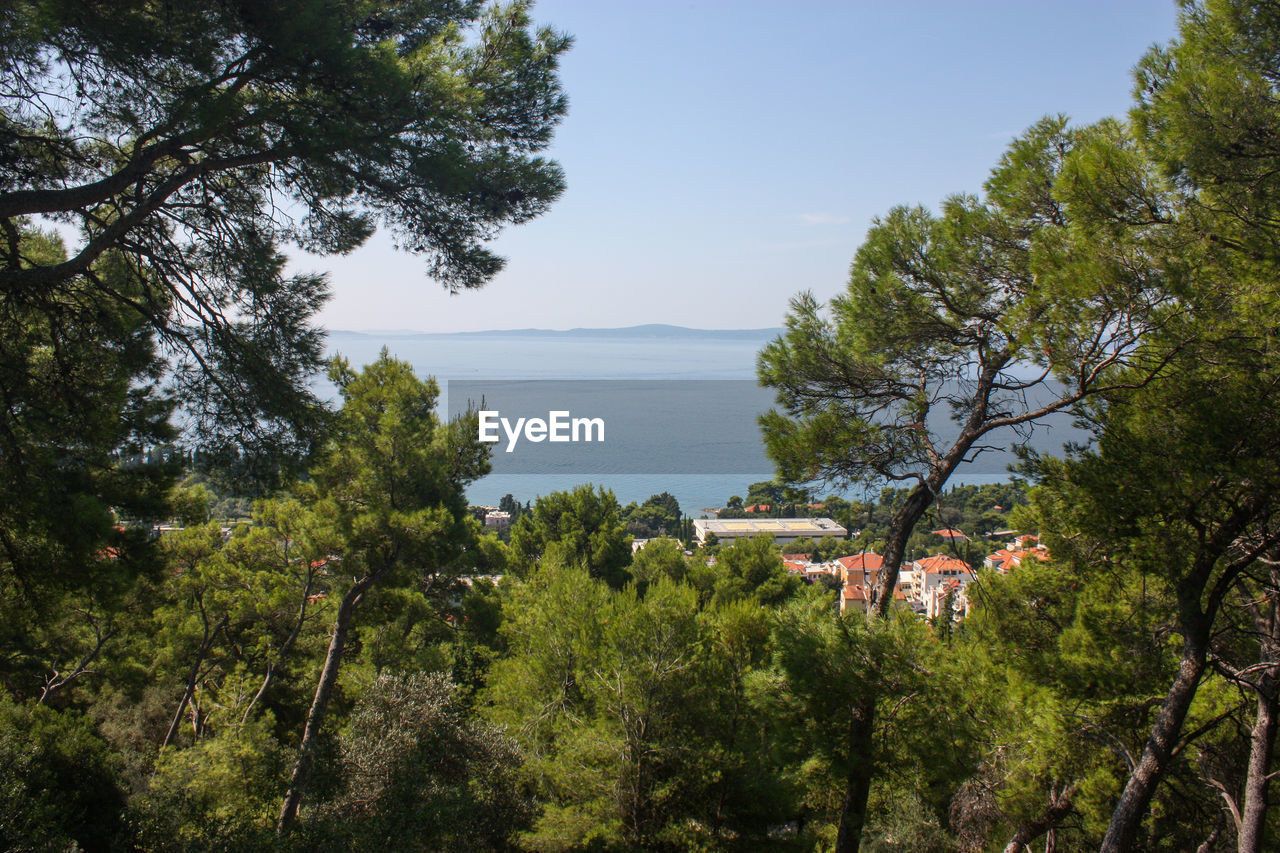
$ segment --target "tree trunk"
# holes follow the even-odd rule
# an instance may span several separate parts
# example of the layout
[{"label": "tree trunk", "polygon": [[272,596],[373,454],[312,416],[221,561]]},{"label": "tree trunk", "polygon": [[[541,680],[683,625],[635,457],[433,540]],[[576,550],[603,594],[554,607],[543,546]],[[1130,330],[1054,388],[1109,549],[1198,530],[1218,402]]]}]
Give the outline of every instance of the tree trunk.
[{"label": "tree trunk", "polygon": [[1238,853],[1261,853],[1268,807],[1267,794],[1271,753],[1275,744],[1280,696],[1280,602],[1280,569],[1273,566],[1264,610],[1242,581],[1241,588],[1246,608],[1252,615],[1260,636],[1259,662],[1263,667],[1255,684],[1257,712],[1250,739],[1250,750],[1238,836]]},{"label": "tree trunk", "polygon": [[1030,843],[1042,835],[1047,835],[1046,852],[1051,851],[1056,845],[1053,835],[1054,830],[1071,811],[1073,798],[1078,788],[1073,783],[1059,794],[1054,794],[1051,787],[1049,802],[1039,816],[1020,825],[1004,849],[1004,853],[1023,853]]},{"label": "tree trunk", "polygon": [[[875,699],[871,698],[853,710],[848,731],[849,766],[846,791],[842,801],[835,853],[856,853],[865,823],[871,782],[874,775],[874,757]],[[915,525],[933,502],[935,492],[927,481],[916,486],[890,522],[881,571],[874,587],[876,599],[868,609],[867,619],[884,618],[888,616],[905,552],[905,545]]]},{"label": "tree trunk", "polygon": [[1267,809],[1267,790],[1270,758],[1275,740],[1277,724],[1277,693],[1273,678],[1265,677],[1258,693],[1257,702],[1257,716],[1251,733],[1249,758],[1245,789],[1243,813],[1238,841],[1238,853],[1261,853]]},{"label": "tree trunk", "polygon": [[1222,830],[1222,819],[1220,815],[1219,822],[1214,828],[1204,842],[1197,848],[1196,853],[1211,853]]},{"label": "tree trunk", "polygon": [[316,742],[339,671],[352,616],[364,593],[377,577],[367,576],[356,583],[343,598],[336,615],[333,632],[312,704],[309,710],[290,782],[277,823],[277,835],[282,837],[288,834],[294,822],[312,770]]},{"label": "tree trunk", "polygon": [[175,739],[189,703],[194,693],[199,670],[203,662],[206,647],[202,645],[198,651],[187,678],[182,696],[161,745],[161,749],[170,746]]},{"label": "tree trunk", "polygon": [[985,400],[997,370],[988,366],[981,381],[984,386],[979,401],[961,433],[945,455],[938,457],[929,475],[918,483],[891,521],[886,534],[885,552],[882,559],[882,566],[875,588],[875,611],[879,617],[887,617],[893,602],[893,595],[905,556],[905,548],[916,525],[934,503],[956,468],[963,462],[970,449],[991,428],[982,426],[987,410]]},{"label": "tree trunk", "polygon": [[1206,666],[1204,645],[1187,640],[1176,679],[1167,694],[1141,758],[1131,773],[1115,810],[1099,853],[1128,853],[1132,848],[1157,786],[1166,770],[1179,740],[1183,724]]},{"label": "tree trunk", "polygon": [[857,853],[866,820],[867,806],[873,774],[873,736],[875,720],[875,696],[870,696],[851,711],[848,738],[849,748],[845,795],[842,802],[834,853]]},{"label": "tree trunk", "polygon": [[[849,767],[846,792],[842,802],[837,839],[834,853],[856,853],[866,820],[868,799],[874,771],[875,700],[874,696],[855,709],[851,717],[849,731]],[[890,523],[880,572],[875,587],[873,606],[868,609],[868,619],[887,618],[891,609],[907,542],[915,526],[934,502],[937,491],[950,475],[956,465],[950,463],[946,468],[936,471],[913,489]],[[963,449],[953,448],[947,460],[963,458]]]},{"label": "tree trunk", "polygon": [[193,696],[197,685],[200,669],[212,645],[213,639],[216,634],[226,623],[225,618],[218,627],[211,630],[201,601],[201,613],[204,624],[202,641],[198,648],[187,678],[184,691],[161,746],[161,750],[171,745],[175,739],[186,710]]},{"label": "tree trunk", "polygon": [[246,723],[259,700],[264,696],[272,685],[276,668],[276,662],[282,661],[298,638],[305,622],[309,598],[312,587],[312,573],[309,569],[302,593],[297,617],[289,635],[285,639],[276,653],[276,661],[268,660],[264,677],[259,689],[249,703],[242,715],[241,721],[242,725]]},{"label": "tree trunk", "polygon": [[[885,552],[867,618],[888,618],[891,609],[907,543],[917,523],[925,514],[974,443],[992,427],[986,424],[988,398],[995,378],[1006,359],[985,366],[979,379],[979,388],[975,391],[976,403],[959,436],[945,454],[934,458],[929,475],[919,482],[893,517],[886,533]],[[849,734],[850,764],[847,789],[843,800],[835,853],[853,853],[857,848],[866,817],[870,786],[874,774],[873,747],[875,720],[875,698],[857,709],[851,721]]]},{"label": "tree trunk", "polygon": [[905,556],[905,547],[916,524],[925,514],[934,500],[934,492],[929,481],[919,484],[912,490],[903,506],[895,514],[886,533],[885,552],[882,558],[882,566],[874,588],[874,612],[879,618],[887,616],[893,603],[894,593]]}]

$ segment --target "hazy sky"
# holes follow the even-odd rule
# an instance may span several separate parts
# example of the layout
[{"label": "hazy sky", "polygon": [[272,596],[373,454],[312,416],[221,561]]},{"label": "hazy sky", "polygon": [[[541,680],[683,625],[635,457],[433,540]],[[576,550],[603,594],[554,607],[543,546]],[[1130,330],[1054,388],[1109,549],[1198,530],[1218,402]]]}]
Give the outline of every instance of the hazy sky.
[{"label": "hazy sky", "polygon": [[1131,69],[1148,46],[1174,36],[1177,12],[1173,0],[950,0],[853,0],[849,2],[666,2],[651,0],[540,0],[533,17],[576,38],[561,67],[571,106],[550,153],[565,168],[569,189],[547,215],[505,233],[496,243],[508,267],[484,289],[451,296],[426,277],[422,261],[395,252],[380,234],[348,258],[300,258],[299,267],[329,271],[334,297],[319,319],[328,329],[454,331],[521,328],[613,327],[662,322],[710,329],[780,326],[790,296],[807,289],[826,299],[843,287],[849,263],[871,219],[897,204],[935,204],[953,192],[976,192],[1010,139],[1046,113],[1064,113],[1081,123],[1123,113],[1131,106]]}]

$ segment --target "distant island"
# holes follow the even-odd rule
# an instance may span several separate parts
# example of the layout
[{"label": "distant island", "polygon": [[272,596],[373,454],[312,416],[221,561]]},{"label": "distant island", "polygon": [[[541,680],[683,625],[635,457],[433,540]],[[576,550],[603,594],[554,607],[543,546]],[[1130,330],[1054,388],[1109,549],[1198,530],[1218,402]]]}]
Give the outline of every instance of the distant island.
[{"label": "distant island", "polygon": [[450,332],[424,332],[408,330],[329,330],[331,336],[352,337],[395,338],[498,337],[572,337],[577,338],[676,339],[769,340],[784,331],[779,327],[754,329],[698,329],[666,324],[646,324],[620,328],[576,328],[567,330],[527,329]]}]

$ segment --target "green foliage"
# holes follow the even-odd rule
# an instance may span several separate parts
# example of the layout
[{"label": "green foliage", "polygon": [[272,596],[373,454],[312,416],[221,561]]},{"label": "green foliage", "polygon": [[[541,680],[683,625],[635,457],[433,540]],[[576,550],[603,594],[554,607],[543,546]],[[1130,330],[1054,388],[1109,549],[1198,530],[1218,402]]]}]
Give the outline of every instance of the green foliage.
[{"label": "green foliage", "polygon": [[[77,280],[65,294],[65,313],[45,313],[47,300],[60,305],[59,298],[44,292],[0,297],[0,393],[7,401],[0,419],[0,525],[5,531],[0,567],[0,638],[6,653],[0,657],[0,675],[17,695],[30,695],[36,685],[54,686],[82,660],[92,661],[114,634],[115,614],[129,606],[147,576],[155,571],[154,551],[142,530],[124,528],[119,519],[163,517],[174,467],[133,458],[144,445],[170,439],[169,404],[155,386],[160,377],[154,332],[125,306],[93,299],[89,284]],[[23,225],[12,239],[24,239],[32,262],[56,263],[65,255],[60,239]],[[138,293],[118,255],[103,256],[92,269],[93,275],[129,299]]]},{"label": "green foliage", "polygon": [[391,358],[384,349],[380,359],[357,374],[342,360],[334,364],[330,374],[342,393],[343,405],[320,461],[312,470],[308,489],[319,513],[332,522],[341,541],[344,574],[372,573],[387,567],[403,567],[417,573],[455,565],[474,533],[466,512],[464,485],[488,472],[487,449],[466,437],[466,430],[457,424],[441,425],[434,411],[439,390],[434,380],[418,380],[409,364]]},{"label": "green foliage", "polygon": [[1216,240],[1253,262],[1274,263],[1278,258],[1273,237],[1278,184],[1275,169],[1280,153],[1274,141],[1279,118],[1273,104],[1279,20],[1271,5],[1225,0],[1182,4],[1178,40],[1149,51],[1136,68],[1134,125],[1145,152],[1172,177],[1196,227],[1206,229]]},{"label": "green foliage", "polygon": [[[194,490],[199,494],[202,489],[207,501],[207,516],[199,522],[214,520],[226,523],[245,522],[252,517],[254,498],[243,489],[236,486],[234,473],[220,470],[210,472],[200,460],[199,453],[194,455],[180,486]],[[253,467],[251,462],[247,467]]]},{"label": "green foliage", "polygon": [[807,554],[812,555],[818,548],[817,543],[806,537],[804,537],[785,544],[781,546],[781,552],[784,556],[798,554]]},{"label": "green foliage", "polygon": [[707,609],[705,613],[709,636],[705,647],[705,678],[710,703],[701,722],[703,757],[696,768],[706,783],[704,809],[719,836],[719,844],[707,843],[707,848],[738,849],[785,847],[775,830],[798,814],[798,794],[789,776],[791,768],[785,763],[773,720],[752,692],[752,675],[768,665],[771,646],[771,610],[746,600]]},{"label": "green foliage", "polygon": [[[1097,447],[1065,461],[1039,460],[1037,468],[1045,487],[1037,499],[1054,553],[1070,561],[1080,577],[1106,568],[1105,590],[1063,635],[1064,684],[1083,681],[1103,696],[1124,697],[1134,684],[1147,684],[1147,695],[1162,696],[1161,713],[1129,735],[1131,753],[1145,757],[1154,751],[1142,741],[1154,732],[1193,731],[1229,715],[1238,699],[1206,675],[1188,682],[1182,673],[1205,671],[1216,646],[1230,643],[1233,588],[1250,577],[1267,589],[1275,547],[1274,526],[1280,506],[1280,471],[1275,464],[1280,438],[1271,416],[1278,367],[1265,344],[1260,347],[1256,327],[1237,328],[1232,338],[1213,340],[1233,318],[1220,314],[1202,323],[1194,361],[1176,360],[1177,375],[1112,400],[1104,415]],[[1159,759],[1155,782],[1138,785],[1130,775],[1125,790],[1140,798],[1138,807],[1110,824],[1110,835],[1146,831],[1172,834],[1167,824],[1176,814],[1213,813],[1213,804],[1187,795],[1183,780],[1216,771],[1189,766],[1185,751]],[[1150,604],[1140,608],[1115,595],[1117,576],[1130,578]],[[1143,678],[1126,659],[1165,660],[1158,678]],[[1204,768],[1213,768],[1211,750],[1200,757]],[[1097,809],[1112,805],[1108,786]],[[1139,710],[1147,700],[1141,694],[1129,701]],[[1168,659],[1171,644],[1177,651],[1178,669]],[[1176,644],[1163,639],[1166,632],[1176,632]]]},{"label": "green foliage", "polygon": [[717,550],[715,571],[710,575],[714,580],[713,592],[716,603],[726,603],[746,598],[752,598],[764,605],[777,605],[794,595],[804,582],[786,570],[770,536],[762,535],[739,541],[730,546]]},{"label": "green foliage", "polygon": [[744,502],[747,505],[769,505],[773,506],[783,503],[785,484],[775,481],[763,481],[749,484],[747,496]]},{"label": "green foliage", "polygon": [[[288,697],[298,699],[296,678],[309,666],[306,658],[324,647],[318,623],[331,613],[333,604],[323,595],[329,584],[323,569],[336,540],[294,499],[258,502],[252,527],[225,542],[218,524],[211,524],[170,535],[162,542],[174,572],[161,589],[151,628],[159,649],[153,665],[157,682],[172,689],[176,710],[170,708],[170,716],[181,716],[181,697],[190,690],[191,736],[195,742],[228,728],[238,732],[245,722]],[[185,725],[171,742],[185,743],[188,730]]]},{"label": "green foliage", "polygon": [[288,837],[309,784],[330,701],[339,682],[349,635],[356,630],[366,669],[440,668],[445,662],[434,643],[437,605],[463,592],[458,576],[476,564],[478,526],[467,510],[463,486],[488,471],[488,448],[476,441],[474,414],[442,425],[434,412],[439,389],[433,379],[418,380],[410,364],[390,358],[385,349],[377,361],[355,374],[343,359],[334,361],[330,372],[344,402],[304,492],[308,510],[333,541],[330,595],[340,599],[333,620],[332,633],[306,720],[277,828],[280,837]]},{"label": "green foliage", "polygon": [[647,498],[641,505],[630,504],[623,511],[623,517],[628,533],[638,538],[653,538],[666,535],[682,535],[680,525],[682,515],[677,499],[669,493],[665,492]]},{"label": "green foliage", "polygon": [[681,543],[673,539],[662,538],[649,542],[634,555],[630,571],[633,580],[640,585],[652,584],[663,578],[679,582],[685,578],[689,569]]},{"label": "green foliage", "polygon": [[[938,215],[919,208],[897,207],[873,225],[855,258],[847,291],[832,301],[827,312],[807,293],[794,299],[784,335],[766,347],[758,357],[761,381],[778,389],[779,409],[761,417],[768,449],[786,480],[868,484],[884,480],[927,479],[936,494],[978,439],[1002,426],[1031,422],[1097,391],[1108,366],[1128,359],[1150,322],[1147,303],[1138,296],[1148,270],[1090,263],[1101,249],[1069,229],[1074,211],[1061,196],[1073,153],[1121,134],[1114,124],[1071,130],[1061,118],[1045,118],[1015,140],[985,184],[986,197],[948,197]],[[941,415],[959,423],[958,437],[944,441],[938,434]],[[1092,343],[1105,329],[1122,329],[1103,350]],[[1028,381],[1022,374],[1032,366],[1044,373]]]},{"label": "green foliage", "polygon": [[462,598],[462,611],[465,631],[479,642],[495,646],[498,642],[498,629],[501,623],[501,605],[498,588],[492,581],[482,578],[472,580],[468,593]]},{"label": "green foliage", "polygon": [[491,672],[489,701],[493,704],[492,718],[516,734],[529,758],[524,769],[543,799],[557,804],[538,820],[544,828],[550,818],[557,824],[555,835],[574,834],[567,844],[582,840],[587,833],[604,831],[609,786],[607,774],[598,766],[605,758],[592,749],[586,726],[575,727],[575,721],[590,718],[589,657],[600,645],[601,621],[598,616],[608,604],[607,586],[591,578],[584,569],[542,569],[513,591],[501,629],[511,655],[496,664]]},{"label": "green foliage", "polygon": [[538,499],[531,514],[523,516],[512,529],[511,546],[513,565],[518,573],[528,575],[539,562],[556,565],[585,567],[593,577],[600,578],[619,589],[629,577],[627,566],[631,563],[630,540],[621,517],[621,509],[611,490],[584,485],[569,492],[556,492]]},{"label": "green foliage", "polygon": [[696,590],[661,575],[649,582],[642,596],[636,584],[615,592],[580,569],[544,568],[511,592],[502,629],[511,653],[493,667],[488,695],[492,716],[520,738],[528,758],[524,769],[544,808],[522,845],[539,850],[721,847],[736,836],[757,845],[766,843],[768,828],[786,815],[786,790],[773,774],[765,728],[746,700],[744,676],[764,658],[768,629],[761,607],[751,602],[702,610]]},{"label": "green foliage", "polygon": [[506,850],[509,837],[529,824],[533,806],[516,784],[515,773],[521,758],[514,742],[493,726],[471,716],[460,701],[456,687],[441,675],[380,676],[362,696],[339,743],[342,792],[320,810],[313,825],[302,831],[326,845],[352,850]]},{"label": "green foliage", "polygon": [[249,850],[270,842],[289,753],[271,734],[271,719],[260,719],[244,726],[231,726],[184,749],[166,749],[157,760],[148,795],[138,807],[141,841],[147,849],[170,851],[194,851],[214,847]]},{"label": "green foliage", "polygon": [[530,507],[526,504],[522,504],[509,493],[502,497],[499,501],[498,509],[510,514],[510,524],[516,523],[520,517],[530,511]]},{"label": "green foliage", "polygon": [[[1013,515],[1014,510],[1027,504],[1026,484],[1013,477],[1009,483],[952,486],[939,495],[927,512],[917,520],[906,542],[906,557],[913,558],[942,552],[964,559],[972,565],[979,564],[984,556],[1005,540],[988,538],[996,531],[1011,529],[1030,532],[1038,529],[1038,521],[1019,523]],[[882,551],[894,516],[910,497],[910,489],[884,488],[876,501],[851,503],[836,513],[837,519],[851,531],[851,542],[841,543],[842,554],[855,553],[863,549]],[[966,535],[970,541],[955,543],[934,535],[931,531],[944,528],[956,528]]]},{"label": "green foliage", "polygon": [[862,845],[869,853],[953,853],[958,849],[954,837],[923,797],[908,785],[895,790],[885,797],[874,815],[866,833],[867,839]]},{"label": "green foliage", "polygon": [[[1100,845],[1133,756],[1140,755],[1154,719],[1157,702],[1177,673],[1179,645],[1169,632],[1177,607],[1143,573],[1121,562],[1108,565],[1074,558],[1069,562],[1024,565],[1011,574],[986,579],[976,609],[966,621],[955,652],[974,662],[974,695],[985,698],[973,709],[991,731],[988,750],[953,806],[953,821],[959,834],[1006,839],[1020,823],[1034,820],[1055,797],[1066,797],[1077,820],[1066,822],[1058,831],[1059,842],[1083,850]],[[1156,794],[1152,812],[1169,816],[1158,832],[1167,850],[1195,846],[1203,840],[1197,829],[1213,821],[1216,807],[1209,789],[1202,787],[1200,745],[1190,743],[1167,770],[1171,783]],[[1235,700],[1206,685],[1190,712],[1188,728],[1212,730]],[[1050,489],[1036,491],[1035,502],[1042,506],[1054,500]],[[990,690],[978,687],[982,681],[995,681]]]},{"label": "green foliage", "polygon": [[725,519],[752,517],[769,517],[774,518],[810,515],[809,504],[813,498],[810,490],[787,485],[779,480],[751,483],[748,489],[748,496],[745,500],[737,495],[731,497],[725,508],[721,510],[718,517]]},{"label": "green foliage", "polygon": [[781,552],[784,556],[800,554],[808,554],[811,561],[817,563],[829,561],[838,557],[846,555],[854,550],[842,541],[829,535],[822,537],[817,543],[808,538],[801,538],[785,544],[781,546]]},{"label": "green foliage", "polygon": [[[867,844],[879,835],[878,849],[904,849],[902,829],[911,826],[905,836],[937,847],[951,794],[971,762],[973,732],[964,716],[960,689],[932,670],[949,666],[940,646],[930,639],[923,624],[912,615],[899,613],[884,621],[839,617],[825,594],[813,589],[781,609],[773,621],[770,668],[758,670],[749,681],[757,705],[769,717],[775,736],[785,750],[785,763],[806,809],[833,830],[840,819],[841,802],[850,779],[862,771],[874,779]],[[853,739],[851,723],[864,714],[868,703],[877,704],[885,730],[873,745]],[[914,815],[904,815],[902,799],[914,798],[921,807]],[[876,776],[872,768],[887,771]]]},{"label": "green foliage", "polygon": [[0,695],[0,823],[0,846],[13,851],[71,849],[102,851],[127,849],[127,836],[123,813],[124,795],[116,778],[117,763],[108,747],[84,716],[74,711],[61,712],[45,706],[15,703]]},{"label": "green foliage", "polygon": [[214,497],[213,493],[200,483],[191,486],[181,485],[171,492],[169,500],[175,519],[183,526],[198,526],[210,520],[211,514],[211,507]]},{"label": "green foliage", "polygon": [[[315,623],[344,581],[325,567],[334,537],[288,534],[282,509],[263,510],[249,536],[224,544],[206,529],[157,550],[141,526],[176,516],[189,524],[248,513],[218,482],[214,504],[199,484],[171,493],[177,458],[267,476],[302,467],[327,420],[310,388],[322,351],[322,332],[308,327],[327,290],[319,275],[286,275],[283,243],[322,253],[351,251],[381,222],[402,246],[429,257],[431,274],[450,288],[478,286],[502,265],[483,245],[504,224],[522,222],[543,211],[564,186],[558,167],[538,157],[566,105],[555,72],[568,38],[531,29],[525,5],[487,11],[470,2],[236,4],[122,2],[108,8],[61,0],[27,0],[0,11],[4,76],[15,83],[0,96],[0,353],[4,553],[0,560],[0,672],[7,694],[90,711],[109,735],[135,793],[144,788],[161,740],[188,749],[165,752],[162,773],[172,775],[266,741],[235,739],[237,730],[274,716],[286,732],[306,713],[298,689],[324,645]],[[439,497],[446,510],[429,518],[388,501],[381,519],[343,510],[389,483],[417,497],[435,469],[383,454],[399,471],[378,484],[332,462],[317,475],[350,476],[345,493],[310,514],[369,546],[379,529],[412,560],[454,571],[471,533],[460,520],[461,488]],[[30,826],[32,844],[105,846],[115,830],[84,836],[74,779],[59,794],[71,810],[60,825]],[[479,473],[479,458],[455,441],[439,467],[460,480]],[[173,452],[169,415],[178,404],[203,453]],[[13,801],[44,822],[50,795],[36,786]],[[206,798],[210,810],[244,811],[230,789],[213,785]],[[99,758],[81,749],[86,785],[101,776]],[[31,712],[35,733],[57,712],[42,707]],[[67,762],[46,749],[40,760],[51,773]],[[81,732],[66,724],[67,749],[83,747]],[[454,545],[423,544],[432,525]],[[64,224],[57,237],[34,226],[47,219]],[[362,447],[357,459],[375,463],[379,449]],[[438,601],[453,593],[440,582],[428,591]],[[349,567],[369,557],[368,548],[345,556]],[[102,786],[103,809],[118,800]]]},{"label": "green foliage", "polygon": [[[322,333],[308,324],[327,292],[320,275],[285,275],[284,243],[319,254],[349,253],[382,223],[404,248],[427,257],[429,275],[452,289],[480,286],[503,266],[483,245],[504,225],[524,222],[545,210],[564,188],[560,168],[538,156],[567,105],[555,72],[570,39],[547,30],[533,33],[525,4],[484,10],[479,3],[277,0],[240,7],[183,0],[160,7],[138,0],[103,7],[66,0],[22,0],[0,12],[3,76],[16,82],[0,98],[4,142],[0,156],[0,288],[6,307],[43,318],[50,328],[29,327],[41,348],[68,342],[76,351],[113,335],[97,321],[115,315],[143,341],[157,334],[164,344],[173,390],[186,405],[208,453],[269,464],[305,454],[324,419],[309,384],[322,356]],[[41,215],[67,223],[77,239],[65,259],[50,257],[25,224]],[[48,360],[47,368],[22,372],[22,381],[55,395],[73,375],[73,366]],[[135,371],[140,399],[155,372]]]}]

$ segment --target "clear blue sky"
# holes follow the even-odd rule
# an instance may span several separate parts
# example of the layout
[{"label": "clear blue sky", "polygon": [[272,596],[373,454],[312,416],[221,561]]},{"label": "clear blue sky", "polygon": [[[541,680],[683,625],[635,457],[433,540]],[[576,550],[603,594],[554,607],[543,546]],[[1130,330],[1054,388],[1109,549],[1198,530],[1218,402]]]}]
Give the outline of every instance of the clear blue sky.
[{"label": "clear blue sky", "polygon": [[1127,111],[1131,102],[1131,69],[1148,46],[1174,36],[1177,12],[1173,0],[998,0],[854,0],[850,2],[666,2],[662,0],[540,0],[534,18],[576,38],[561,70],[571,107],[550,153],[567,171],[568,191],[546,216],[504,233],[495,245],[509,265],[486,289],[450,296],[426,276],[422,262],[395,252],[380,234],[350,257],[301,259],[299,267],[329,271],[334,297],[319,319],[328,329],[454,331],[520,328],[614,327],[661,322],[712,329],[780,326],[790,296],[804,289],[828,299],[844,286],[848,265],[872,218],[900,203],[930,205],[955,192],[976,192],[1010,139],[1046,113],[1065,113],[1080,124]]}]

